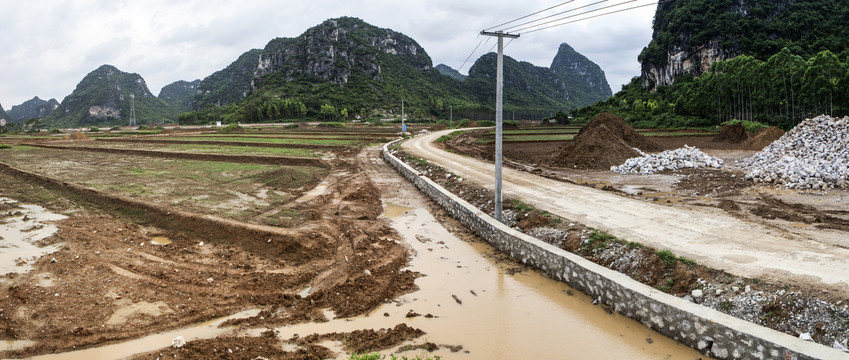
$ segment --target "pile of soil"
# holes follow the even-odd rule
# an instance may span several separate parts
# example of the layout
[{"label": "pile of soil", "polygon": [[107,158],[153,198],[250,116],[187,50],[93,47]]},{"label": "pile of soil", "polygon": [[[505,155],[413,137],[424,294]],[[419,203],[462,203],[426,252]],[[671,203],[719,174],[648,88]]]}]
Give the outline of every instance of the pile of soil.
[{"label": "pile of soil", "polygon": [[733,125],[722,125],[722,129],[718,135],[714,137],[713,142],[725,142],[738,144],[743,142],[749,137],[744,127],[740,124],[735,124]]},{"label": "pile of soil", "polygon": [[741,145],[741,149],[748,150],[760,151],[768,145],[782,137],[786,133],[778,127],[773,126],[761,130],[754,136],[744,141]]},{"label": "pile of soil", "polygon": [[568,167],[582,169],[608,169],[612,166],[620,165],[630,158],[642,156],[634,148],[638,148],[644,151],[660,151],[661,147],[637,132],[619,117],[609,113],[602,113],[597,116],[589,123],[582,128],[574,139],[557,149],[549,159],[548,165]]},{"label": "pile of soil", "polygon": [[69,141],[70,140],[84,140],[89,138],[89,137],[81,132],[77,131],[68,136]]}]

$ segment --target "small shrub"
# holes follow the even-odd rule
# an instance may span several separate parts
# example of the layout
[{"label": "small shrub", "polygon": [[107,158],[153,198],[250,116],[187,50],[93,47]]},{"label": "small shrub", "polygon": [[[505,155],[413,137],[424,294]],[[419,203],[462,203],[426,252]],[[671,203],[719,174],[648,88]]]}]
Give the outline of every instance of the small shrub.
[{"label": "small shrub", "polygon": [[242,131],[244,129],[237,123],[231,123],[224,127],[219,131],[222,133],[229,133],[238,131]]},{"label": "small shrub", "polygon": [[533,211],[534,209],[533,207],[522,202],[517,200],[513,200],[512,203],[512,207],[516,210],[523,214],[526,213]]},{"label": "small shrub", "polygon": [[469,119],[462,119],[457,122],[455,122],[453,127],[456,128],[468,127],[471,122]]},{"label": "small shrub", "polygon": [[139,130],[149,130],[149,127],[146,125],[141,125],[136,129]]},{"label": "small shrub", "polygon": [[759,122],[746,120],[733,119],[729,121],[724,122],[720,125],[732,125],[741,124],[747,132],[753,133],[763,128],[769,127],[770,126]]},{"label": "small shrub", "polygon": [[120,130],[120,126],[113,126],[115,127],[111,127],[110,130],[111,131],[115,131]]},{"label": "small shrub", "polygon": [[7,144],[0,144],[0,149],[8,149],[12,147],[11,145]]},{"label": "small shrub", "polygon": [[719,303],[719,308],[724,312],[729,312],[733,306],[730,302],[727,301],[723,301]]},{"label": "small shrub", "polygon": [[161,126],[156,126],[155,129],[158,130],[165,130],[165,128]]},{"label": "small shrub", "polygon": [[666,249],[662,250],[660,250],[656,251],[656,255],[660,257],[663,262],[666,266],[670,267],[674,266],[678,259],[677,258],[670,250]]},{"label": "small shrub", "polygon": [[440,143],[444,143],[453,140],[453,137],[452,137],[448,135],[443,135],[436,139],[435,142]]},{"label": "small shrub", "polygon": [[341,128],[345,128],[346,126],[347,125],[341,122],[324,122],[320,124],[319,123],[319,127]]},{"label": "small shrub", "polygon": [[481,121],[477,121],[477,126],[482,127],[491,127],[496,125],[494,121],[484,120],[479,120]]},{"label": "small shrub", "polygon": [[283,127],[286,129],[291,129],[298,128],[299,126],[299,124],[289,124]]},{"label": "small shrub", "polygon": [[695,266],[696,264],[697,263],[693,260],[686,257],[680,256],[682,257],[678,257],[678,261],[690,266]]},{"label": "small shrub", "polygon": [[57,129],[54,129],[50,130],[50,133],[53,134],[59,134],[64,133],[61,130]]},{"label": "small shrub", "polygon": [[91,132],[98,132],[101,130],[97,127],[92,127],[88,130]]}]

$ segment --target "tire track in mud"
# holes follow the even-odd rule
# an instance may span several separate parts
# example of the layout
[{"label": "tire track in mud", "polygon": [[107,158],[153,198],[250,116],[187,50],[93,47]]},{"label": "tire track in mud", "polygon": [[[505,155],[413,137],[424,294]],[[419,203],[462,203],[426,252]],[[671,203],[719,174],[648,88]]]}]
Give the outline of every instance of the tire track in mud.
[{"label": "tire track in mud", "polygon": [[46,144],[25,144],[28,146],[50,149],[61,150],[67,150],[116,154],[124,154],[136,156],[142,156],[158,158],[209,161],[216,161],[236,163],[246,163],[285,166],[328,166],[321,158],[286,157],[276,156],[229,155],[225,154],[208,154],[135,149],[127,149],[105,148],[74,146],[44,145]]}]

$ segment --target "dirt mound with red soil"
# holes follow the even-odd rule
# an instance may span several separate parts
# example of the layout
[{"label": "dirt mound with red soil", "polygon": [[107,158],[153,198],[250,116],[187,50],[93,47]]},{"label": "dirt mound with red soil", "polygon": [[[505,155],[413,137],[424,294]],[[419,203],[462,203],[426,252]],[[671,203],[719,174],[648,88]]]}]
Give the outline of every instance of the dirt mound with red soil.
[{"label": "dirt mound with red soil", "polygon": [[550,159],[549,165],[583,169],[605,169],[622,164],[629,158],[641,156],[638,152],[604,125],[600,125],[583,131],[571,141],[556,150]]},{"label": "dirt mound with red soil", "polygon": [[659,151],[662,147],[643,136],[639,134],[619,117],[609,113],[602,113],[582,128],[572,141],[568,142],[556,150],[553,155],[549,158],[548,165],[583,169],[606,169],[623,163],[629,158],[642,156],[634,148],[638,148],[644,151]]},{"label": "dirt mound with red soil", "polygon": [[744,127],[740,124],[736,124],[732,125],[722,125],[722,129],[718,135],[714,137],[713,141],[716,142],[741,143],[747,139],[748,135]]},{"label": "dirt mound with red soil", "polygon": [[760,130],[756,135],[748,139],[741,144],[741,149],[759,151],[780,138],[786,133],[779,128],[773,126],[768,128]]},{"label": "dirt mound with red soil", "polygon": [[575,139],[578,139],[585,132],[603,125],[608,129],[617,137],[621,139],[628,145],[639,149],[646,152],[655,152],[664,150],[661,146],[644,136],[638,133],[620,117],[614,114],[605,112],[598,115],[581,129]]},{"label": "dirt mound with red soil", "polygon": [[73,140],[83,140],[88,139],[90,138],[81,132],[77,131],[68,136],[68,139]]}]

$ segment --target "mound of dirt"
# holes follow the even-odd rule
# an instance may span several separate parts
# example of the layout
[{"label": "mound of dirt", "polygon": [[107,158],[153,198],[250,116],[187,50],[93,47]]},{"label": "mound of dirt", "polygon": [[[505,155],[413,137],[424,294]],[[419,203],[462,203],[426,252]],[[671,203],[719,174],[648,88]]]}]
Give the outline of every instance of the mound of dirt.
[{"label": "mound of dirt", "polygon": [[547,165],[583,169],[605,169],[622,164],[628,159],[642,155],[633,148],[640,149],[644,151],[660,151],[661,147],[637,132],[619,117],[610,113],[601,113],[581,129],[574,139],[566,143],[555,151],[548,160]]},{"label": "mound of dirt", "polygon": [[578,136],[555,151],[549,160],[549,165],[585,169],[609,169],[614,166],[624,163],[627,159],[642,156],[620,137],[619,137],[604,124],[592,127],[585,127]]},{"label": "mound of dirt", "polygon": [[575,139],[578,139],[584,133],[594,128],[604,125],[612,134],[621,139],[630,147],[634,147],[646,152],[655,152],[663,150],[661,146],[642,135],[638,133],[620,117],[614,114],[605,112],[598,115],[581,129]]},{"label": "mound of dirt", "polygon": [[741,143],[747,139],[748,135],[744,127],[740,124],[736,124],[732,125],[722,125],[722,129],[718,135],[714,137],[713,142],[723,142],[734,143],[736,144]]},{"label": "mound of dirt", "polygon": [[89,137],[83,133],[78,131],[76,131],[68,136],[68,139],[71,140],[82,140],[89,139]]},{"label": "mound of dirt", "polygon": [[782,137],[786,133],[779,128],[773,126],[768,128],[760,130],[756,135],[748,139],[741,144],[741,149],[748,150],[760,151],[768,145]]}]

